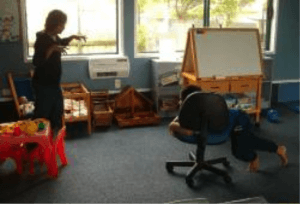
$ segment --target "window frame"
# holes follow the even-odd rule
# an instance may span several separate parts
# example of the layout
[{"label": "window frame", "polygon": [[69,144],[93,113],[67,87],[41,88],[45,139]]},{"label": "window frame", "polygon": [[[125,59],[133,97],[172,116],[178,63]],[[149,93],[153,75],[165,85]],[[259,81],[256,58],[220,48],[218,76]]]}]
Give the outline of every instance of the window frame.
[{"label": "window frame", "polygon": [[[278,29],[277,31],[279,4],[279,0],[270,0],[272,1],[273,11],[273,16],[270,28],[270,36],[268,36],[269,40],[269,50],[262,50],[264,56],[274,56],[276,53],[276,47],[277,37]],[[134,54],[135,58],[149,58],[156,59],[160,58],[160,53],[158,52],[147,52],[141,53],[137,52],[137,41],[138,40],[134,40]],[[205,0],[203,1],[204,5],[203,10],[204,8],[203,16],[204,14],[203,21],[203,25],[209,27],[210,23],[210,0]],[[186,51],[176,51],[176,58],[180,60],[184,57],[184,52]],[[136,39],[137,37],[137,32],[136,28],[137,24],[137,18],[135,14],[134,23],[134,38]],[[137,0],[135,0],[134,7],[134,12],[136,15],[137,9]],[[273,34],[273,38],[271,38],[272,33]]]},{"label": "window frame", "polygon": [[[67,61],[86,61],[90,59],[91,58],[104,58],[123,57],[124,55],[124,0],[115,0],[117,3],[116,7],[117,23],[117,29],[116,27],[117,34],[116,45],[117,43],[116,52],[117,53],[108,54],[110,53],[82,54],[75,55],[69,56],[64,56],[63,54],[62,59],[61,57],[62,62]],[[32,56],[29,56],[29,52],[28,45],[29,47],[27,32],[27,17],[26,0],[20,0],[21,20],[21,26],[23,46],[23,58],[25,63],[32,63]]]}]

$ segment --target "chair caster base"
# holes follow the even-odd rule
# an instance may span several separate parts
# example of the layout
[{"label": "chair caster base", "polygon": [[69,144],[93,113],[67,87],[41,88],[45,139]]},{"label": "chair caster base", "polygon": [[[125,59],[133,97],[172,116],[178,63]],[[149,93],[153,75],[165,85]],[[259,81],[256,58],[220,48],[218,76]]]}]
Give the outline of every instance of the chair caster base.
[{"label": "chair caster base", "polygon": [[230,162],[226,161],[224,163],[223,161],[223,165],[226,167],[229,167],[230,166]]},{"label": "chair caster base", "polygon": [[232,183],[232,181],[231,177],[227,175],[228,176],[224,176],[224,181],[227,183]]},{"label": "chair caster base", "polygon": [[166,169],[168,172],[169,173],[173,173],[174,168],[173,165],[169,164],[171,163],[166,163]]},{"label": "chair caster base", "polygon": [[186,181],[186,185],[187,183],[188,187],[193,188],[195,187],[194,184],[195,186],[194,180],[192,178],[188,178],[187,176]]}]

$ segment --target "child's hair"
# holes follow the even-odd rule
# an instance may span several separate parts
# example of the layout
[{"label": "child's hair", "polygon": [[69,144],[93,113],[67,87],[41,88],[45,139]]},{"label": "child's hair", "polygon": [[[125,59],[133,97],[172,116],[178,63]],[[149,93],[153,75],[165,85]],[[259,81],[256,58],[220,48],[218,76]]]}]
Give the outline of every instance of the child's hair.
[{"label": "child's hair", "polygon": [[184,101],[188,95],[189,95],[195,92],[200,92],[202,89],[199,87],[194,85],[190,85],[186,87],[181,91],[180,97],[181,101]]},{"label": "child's hair", "polygon": [[67,21],[67,15],[63,12],[59,10],[52,10],[48,15],[45,24],[45,31],[50,31],[50,32],[54,30],[58,25],[65,24]]}]

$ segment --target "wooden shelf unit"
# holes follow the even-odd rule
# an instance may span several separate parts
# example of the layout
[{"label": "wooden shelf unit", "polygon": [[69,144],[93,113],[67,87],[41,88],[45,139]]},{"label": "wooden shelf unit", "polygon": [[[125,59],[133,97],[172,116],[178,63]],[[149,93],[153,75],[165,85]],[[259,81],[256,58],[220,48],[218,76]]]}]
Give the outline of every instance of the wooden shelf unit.
[{"label": "wooden shelf unit", "polygon": [[153,111],[152,102],[141,94],[136,91],[133,87],[128,86],[123,89],[120,94],[117,95],[115,99],[115,106],[114,117],[119,127],[124,127],[150,125],[157,125],[161,122],[161,118]]},{"label": "wooden shelf unit", "polygon": [[[75,112],[70,111],[68,114],[66,109],[64,112],[64,119],[63,124],[64,126],[67,121],[67,123],[78,122],[86,121],[87,122],[87,126],[88,134],[91,134],[91,118],[90,97],[90,93],[84,85],[80,83],[63,83],[62,82],[61,87],[63,91],[64,103],[64,107],[65,105],[66,99],[69,99],[71,102],[71,109],[74,110],[73,103],[74,102],[79,102],[79,107],[78,114],[74,115]],[[81,103],[80,102],[83,102],[86,109],[87,110],[86,114],[82,114],[83,109],[84,107],[81,107]]]}]

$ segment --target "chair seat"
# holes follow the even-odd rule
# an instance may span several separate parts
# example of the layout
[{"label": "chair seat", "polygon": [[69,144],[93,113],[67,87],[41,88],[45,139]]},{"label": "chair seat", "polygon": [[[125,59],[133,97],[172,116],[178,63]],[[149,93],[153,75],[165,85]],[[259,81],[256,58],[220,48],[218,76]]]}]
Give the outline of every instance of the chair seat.
[{"label": "chair seat", "polygon": [[[207,141],[207,145],[216,145],[221,144],[229,140],[231,133],[233,130],[235,123],[235,119],[236,119],[238,114],[240,113],[239,110],[233,109],[231,109],[229,113],[229,125],[220,133],[209,133],[208,136]],[[177,137],[177,138],[181,138],[180,140],[187,143],[193,144],[197,144],[196,139],[197,138],[193,135],[194,136]],[[176,136],[176,133],[175,134]]]}]

